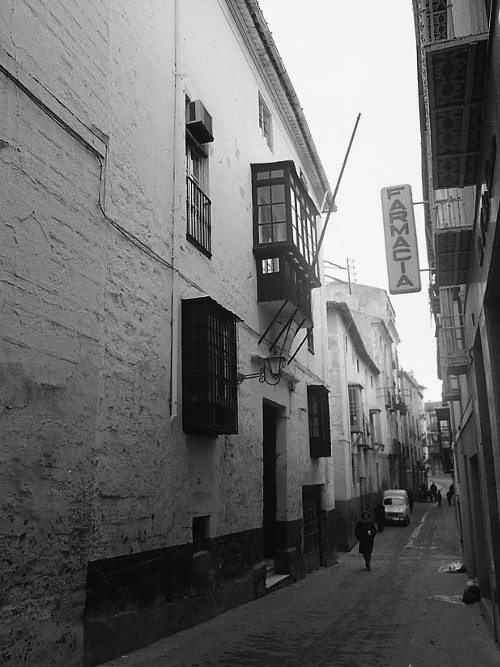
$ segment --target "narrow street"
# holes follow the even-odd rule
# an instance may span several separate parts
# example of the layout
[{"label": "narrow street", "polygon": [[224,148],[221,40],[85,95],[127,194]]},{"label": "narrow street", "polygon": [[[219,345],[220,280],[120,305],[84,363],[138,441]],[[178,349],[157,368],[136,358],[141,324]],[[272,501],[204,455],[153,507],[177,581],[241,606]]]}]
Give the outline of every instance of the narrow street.
[{"label": "narrow street", "polygon": [[441,567],[460,560],[460,548],[453,507],[449,507],[445,497],[442,505],[415,502],[410,527],[388,526],[376,538],[371,572],[365,571],[356,547],[349,553],[340,554],[337,565],[313,573],[305,579],[256,601],[234,609],[212,620],[106,664],[110,667],[166,667],[226,665],[334,666],[427,667],[438,664],[443,667],[496,666],[500,665],[500,652],[487,627],[480,602],[468,606],[461,602],[467,575],[463,573],[438,572]]}]

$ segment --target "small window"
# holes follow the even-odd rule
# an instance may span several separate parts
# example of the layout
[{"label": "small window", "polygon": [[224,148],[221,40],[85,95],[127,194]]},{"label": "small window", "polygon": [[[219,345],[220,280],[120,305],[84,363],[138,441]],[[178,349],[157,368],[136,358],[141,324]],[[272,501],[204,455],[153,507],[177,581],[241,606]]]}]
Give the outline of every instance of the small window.
[{"label": "small window", "polygon": [[183,428],[184,432],[206,435],[233,434],[238,432],[236,322],[238,318],[209,297],[182,300],[182,368]]},{"label": "small window", "polygon": [[307,342],[308,350],[311,354],[315,354],[314,339],[314,334],[312,326],[308,331],[307,336]]},{"label": "small window", "polygon": [[264,274],[279,273],[280,269],[280,261],[278,257],[273,258],[262,259],[262,273]]},{"label": "small window", "polygon": [[371,442],[372,446],[380,445],[382,440],[381,431],[381,414],[379,409],[370,409],[369,414],[369,421]]},{"label": "small window", "polygon": [[331,455],[330,418],[329,409],[328,390],[323,386],[319,385],[310,385],[307,387],[308,407],[310,454],[311,458],[330,457]]},{"label": "small window", "polygon": [[348,389],[349,405],[349,410],[350,428],[351,432],[360,432],[364,431],[363,424],[363,418],[361,398],[361,387],[358,385],[350,385]]},{"label": "small window", "polygon": [[272,136],[272,119],[271,114],[267,106],[261,96],[259,94],[259,126],[261,130],[262,134],[266,141],[271,151],[273,147]]},{"label": "small window", "polygon": [[208,536],[209,530],[209,515],[205,516],[193,517],[192,522],[193,553],[206,550],[209,550],[209,540]]}]

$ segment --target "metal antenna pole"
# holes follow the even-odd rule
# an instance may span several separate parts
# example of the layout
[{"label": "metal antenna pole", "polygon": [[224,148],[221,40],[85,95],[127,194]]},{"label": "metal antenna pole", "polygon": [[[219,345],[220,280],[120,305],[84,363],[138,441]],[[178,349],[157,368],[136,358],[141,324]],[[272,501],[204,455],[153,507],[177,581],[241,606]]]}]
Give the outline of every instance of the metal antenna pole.
[{"label": "metal antenna pole", "polygon": [[333,195],[329,205],[329,209],[327,215],[318,243],[311,267],[314,268],[318,261],[319,254],[324,238],[329,219],[331,214],[335,208],[335,200],[340,184],[346,164],[354,138],[361,115],[360,112],[357,117],[347,150],[344,159]]}]

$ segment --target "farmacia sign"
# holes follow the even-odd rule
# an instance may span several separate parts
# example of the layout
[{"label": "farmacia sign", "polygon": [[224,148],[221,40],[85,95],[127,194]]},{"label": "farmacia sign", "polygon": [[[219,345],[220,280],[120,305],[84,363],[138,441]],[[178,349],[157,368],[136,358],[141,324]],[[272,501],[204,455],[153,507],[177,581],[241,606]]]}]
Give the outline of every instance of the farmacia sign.
[{"label": "farmacia sign", "polygon": [[407,184],[383,188],[381,192],[389,286],[390,294],[401,294],[421,291],[421,286],[417,240],[411,186]]}]

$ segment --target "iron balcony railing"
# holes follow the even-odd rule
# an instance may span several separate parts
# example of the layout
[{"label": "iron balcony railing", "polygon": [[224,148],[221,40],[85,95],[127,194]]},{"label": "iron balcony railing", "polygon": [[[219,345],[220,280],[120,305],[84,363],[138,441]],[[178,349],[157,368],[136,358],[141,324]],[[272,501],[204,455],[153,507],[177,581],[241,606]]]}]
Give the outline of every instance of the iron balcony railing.
[{"label": "iron balcony railing", "polygon": [[189,176],[186,177],[187,185],[186,214],[187,216],[187,238],[205,254],[210,257],[211,255],[211,201],[193,179]]},{"label": "iron balcony railing", "polygon": [[487,16],[485,7],[479,3],[460,2],[448,0],[419,0],[424,43],[431,44],[487,31]]},{"label": "iron balcony railing", "polygon": [[424,27],[424,35],[425,43],[432,43],[449,39],[455,36],[454,31],[453,20],[452,3],[447,0],[424,0],[421,4],[421,10]]}]

